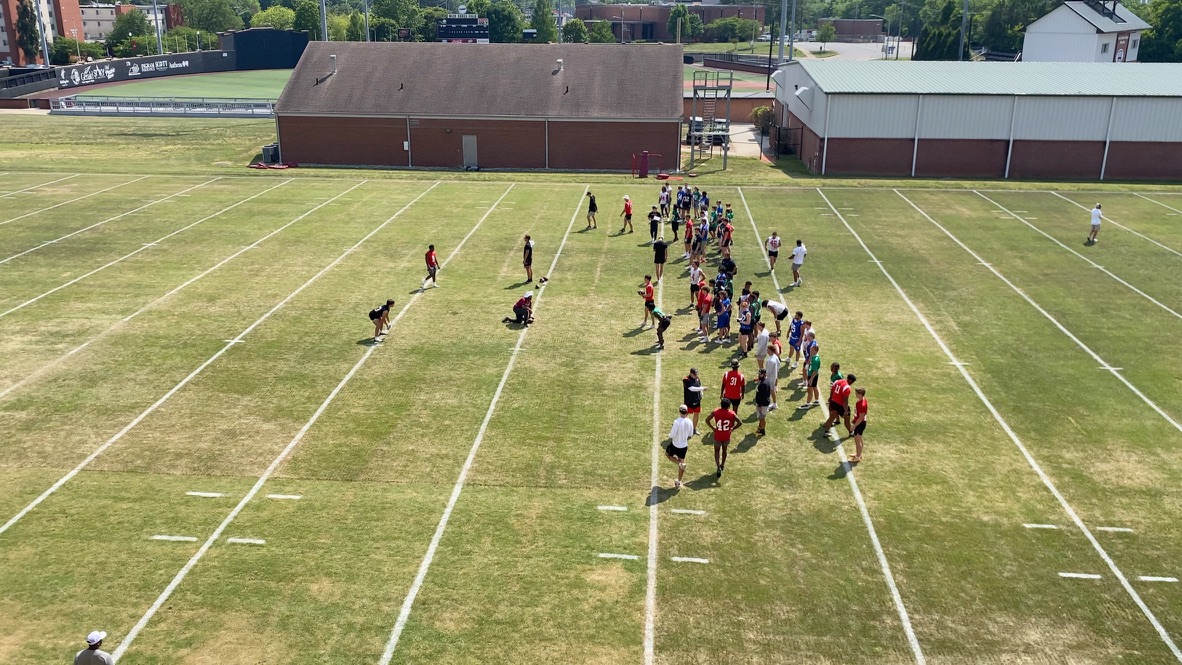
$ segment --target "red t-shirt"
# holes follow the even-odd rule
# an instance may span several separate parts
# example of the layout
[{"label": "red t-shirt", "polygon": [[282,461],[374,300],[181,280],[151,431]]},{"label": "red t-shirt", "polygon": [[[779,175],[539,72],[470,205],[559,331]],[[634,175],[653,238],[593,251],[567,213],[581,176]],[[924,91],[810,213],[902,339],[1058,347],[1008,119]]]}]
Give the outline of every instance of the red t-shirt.
[{"label": "red t-shirt", "polygon": [[726,443],[730,441],[731,434],[737,424],[740,422],[734,412],[726,409],[718,408],[713,411],[712,414],[714,421],[714,440],[721,443]]},{"label": "red t-shirt", "polygon": [[737,399],[741,399],[745,385],[745,378],[739,370],[730,370],[724,375],[723,382],[723,397],[733,400]]},{"label": "red t-shirt", "polygon": [[654,300],[654,289],[652,283],[647,283],[644,288],[644,293],[643,297],[646,302],[650,302]]},{"label": "red t-shirt", "polygon": [[868,407],[866,398],[862,398],[856,402],[855,407],[855,417],[865,417],[867,413]]},{"label": "red t-shirt", "polygon": [[515,304],[514,308],[528,308],[531,299],[525,299],[527,298],[522,297]]},{"label": "red t-shirt", "polygon": [[629,200],[624,202],[624,211],[626,215],[631,215],[633,211],[633,207],[632,202]]},{"label": "red t-shirt", "polygon": [[847,381],[843,378],[835,382],[831,388],[831,392],[830,399],[843,406],[847,405],[849,396],[851,391]]},{"label": "red t-shirt", "polygon": [[433,250],[429,250],[425,255],[425,260],[427,267],[433,267],[437,266],[437,261],[436,252]]}]

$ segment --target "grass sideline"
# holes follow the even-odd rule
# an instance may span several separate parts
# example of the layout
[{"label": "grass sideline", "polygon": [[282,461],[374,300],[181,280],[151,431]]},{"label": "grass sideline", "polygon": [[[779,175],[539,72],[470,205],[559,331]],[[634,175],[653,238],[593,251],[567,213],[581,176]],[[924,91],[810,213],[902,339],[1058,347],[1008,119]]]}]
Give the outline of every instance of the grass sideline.
[{"label": "grass sideline", "polygon": [[80,98],[92,97],[221,98],[278,99],[291,74],[291,69],[228,72],[159,78],[103,87],[90,92],[79,93]]},{"label": "grass sideline", "polygon": [[[492,171],[474,173],[452,170],[443,171],[306,168],[276,172],[254,172],[244,166],[259,157],[260,146],[276,140],[273,120],[137,118],[133,125],[120,118],[89,118],[4,114],[5,134],[0,143],[0,172],[54,172],[108,174],[203,174],[265,178],[308,177],[347,179],[384,179],[414,181],[581,183],[626,185],[636,181],[627,173],[567,173]],[[755,159],[730,157],[728,170],[721,170],[721,158],[694,168],[699,177],[689,180],[697,186],[786,186],[806,189],[821,186],[841,187],[1038,190],[1119,192],[1124,191],[1158,192],[1172,187],[1161,183],[1097,182],[1091,181],[1069,182],[935,179],[901,179],[858,177],[819,177],[809,174],[795,157],[782,157],[773,165]]]},{"label": "grass sideline", "polygon": [[[498,323],[521,292],[520,237],[529,232],[538,243],[535,267],[548,266],[572,214],[582,217],[584,183],[571,179],[509,183],[308,177],[222,178],[178,196],[209,177],[157,173],[134,184],[130,173],[67,178],[71,174],[17,170],[4,177],[0,190],[30,190],[3,200],[0,235],[5,257],[157,200],[155,205],[18,258],[0,274],[0,312],[131,253],[135,255],[0,319],[0,390],[34,377],[0,401],[0,520],[8,518],[237,335],[238,342],[0,537],[0,621],[7,629],[0,663],[64,662],[86,631],[101,626],[114,647],[364,353],[371,356],[133,642],[122,662],[376,662],[502,375],[502,394],[392,662],[643,662],[653,418],[665,429],[682,397],[678,377],[697,365],[712,401],[731,349],[694,341],[683,261],[668,265],[662,307],[675,315],[657,384],[651,330],[640,331],[636,283],[652,266],[645,231],[617,236],[618,204],[625,193],[647,206],[657,184],[620,179],[590,185],[601,201],[600,231],[584,232],[578,219],[513,369],[505,374],[518,333]],[[1182,436],[935,223],[982,257],[1169,414],[1182,415],[1182,360],[1167,352],[1179,321],[1018,220],[1017,216],[1162,301],[1182,306],[1182,290],[1166,269],[1178,256],[1110,223],[1092,248],[1081,243],[1093,193],[989,192],[1012,216],[972,191],[715,186],[710,191],[736,208],[739,277],[775,293],[758,246],[772,230],[810,246],[804,285],[781,294],[818,325],[824,363],[838,359],[871,393],[867,461],[854,471],[923,654],[932,662],[1174,662],[1170,651],[849,229],[853,229],[946,343],[1171,635],[1182,635],[1179,585],[1138,579],[1178,575],[1179,526],[1161,517],[1182,508],[1182,465],[1172,453]],[[671,491],[672,464],[658,466],[655,662],[915,663],[834,445],[815,430],[818,413],[795,410],[803,392],[784,380],[767,438],[753,438],[750,401],[725,475],[716,483],[705,441],[693,439],[685,490]],[[1153,193],[1100,196],[1115,222],[1182,251],[1182,189],[1159,186]],[[423,246],[433,241],[445,257],[471,232],[471,238],[379,347],[369,346],[364,311],[388,295],[405,304],[419,284]],[[350,253],[346,252],[418,196],[422,198]],[[196,543],[151,540],[153,534],[196,537]],[[599,559],[600,552],[639,555],[637,560]],[[1100,580],[1063,579],[1061,572],[1102,575]]]}]

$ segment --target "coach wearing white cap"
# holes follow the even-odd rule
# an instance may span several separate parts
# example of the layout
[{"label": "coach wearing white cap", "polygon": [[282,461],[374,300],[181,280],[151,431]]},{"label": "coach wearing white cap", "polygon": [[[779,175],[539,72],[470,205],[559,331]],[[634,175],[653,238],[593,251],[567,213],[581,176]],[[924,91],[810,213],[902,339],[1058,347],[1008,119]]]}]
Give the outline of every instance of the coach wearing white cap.
[{"label": "coach wearing white cap", "polygon": [[100,648],[107,635],[106,631],[93,631],[86,638],[88,647],[78,652],[74,660],[74,665],[114,665],[115,662],[110,654],[104,651]]}]

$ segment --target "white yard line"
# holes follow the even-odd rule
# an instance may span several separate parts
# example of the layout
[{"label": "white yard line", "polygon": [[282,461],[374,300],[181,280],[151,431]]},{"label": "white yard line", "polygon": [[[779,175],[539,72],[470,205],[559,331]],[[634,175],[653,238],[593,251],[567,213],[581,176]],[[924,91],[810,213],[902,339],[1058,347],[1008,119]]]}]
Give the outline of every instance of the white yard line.
[{"label": "white yard line", "polygon": [[1102,575],[1096,574],[1065,572],[1059,572],[1058,575],[1063,578],[1082,579],[1097,580],[1102,578]]},{"label": "white yard line", "polygon": [[141,181],[152,176],[142,176],[120,184],[105,188],[92,193],[81,196],[40,209],[11,218],[0,222],[0,226],[16,221],[70,204],[100,194],[111,191],[118,188]]},{"label": "white yard line", "polygon": [[[839,215],[842,222],[863,249],[876,263],[879,269],[917,318],[975,393],[978,398],[1025,458],[1028,464],[1055,498],[1071,520],[1091,543],[1093,547],[1142,611],[1178,660],[1182,663],[1182,654],[1156,617],[1132,587],[1130,583],[1082,520],[1060,492],[1017,435],[965,368],[956,357],[928,320],[847,221]],[[824,192],[818,189],[821,196],[828,202]]]},{"label": "white yard line", "polygon": [[637,555],[635,555],[612,553],[598,553],[597,558],[611,559],[634,560],[638,560],[641,558]]},{"label": "white yard line", "polygon": [[1040,524],[1028,523],[1022,525],[1028,529],[1050,529],[1052,530],[1060,528],[1058,526],[1050,524]]},{"label": "white yard line", "polygon": [[[93,451],[80,463],[27,505],[0,527],[0,535],[5,532],[76,475],[162,405],[231,348],[235,345],[230,342],[194,370],[160,398],[137,416],[127,425]],[[364,237],[360,241],[274,306],[237,336],[236,340],[240,340],[264,322],[296,296],[339,263],[390,221],[390,219]],[[343,196],[361,186],[361,182],[337,196]],[[418,196],[415,201],[432,189],[430,188]]]},{"label": "white yard line", "polygon": [[31,186],[18,190],[5,193],[3,196],[7,197],[16,194],[24,193],[36,189],[74,178],[78,177],[82,174],[74,174],[69,176],[36,185]]},{"label": "white yard line", "polygon": [[[524,327],[519,334],[517,342],[485,415],[432,538],[401,608],[394,627],[379,662],[383,665],[389,664],[408,620],[418,593],[430,568],[455,506],[463,490],[466,480],[500,398],[530,328]],[[552,276],[583,204],[583,200],[589,188],[585,188],[580,197],[570,221],[546,275]],[[535,297],[534,312],[538,310],[545,292],[541,289]]]},{"label": "white yard line", "polygon": [[[340,393],[380,346],[371,344],[287,445],[263,472],[252,487],[206,540],[199,549],[174,577],[166,588],[136,624],[111,655],[117,661],[190,572],[247,505],[251,502],[282,463],[286,460]],[[334,265],[344,258],[363,242],[383,229],[439,184],[437,182],[395,213],[338,259]],[[460,251],[468,240],[491,214],[496,207],[512,189],[511,184],[444,261],[440,267],[445,267]],[[391,330],[424,293],[420,288],[406,303],[389,324]]]},{"label": "white yard line", "polygon": [[148,203],[134,209],[106,219],[52,240],[47,241],[28,249],[0,260],[0,265],[50,245],[67,239],[87,231],[143,210],[162,202],[166,201],[179,194],[191,191],[210,184],[221,178],[214,178],[197,185]]},{"label": "white yard line", "polygon": [[238,544],[261,545],[265,545],[266,541],[263,539],[246,538],[236,537],[231,537],[226,539],[226,543]]},{"label": "white yard line", "polygon": [[[189,286],[212,273],[244,253],[252,249],[315,212],[334,199],[348,193],[364,183],[360,183],[301,214],[282,226],[272,231],[245,247],[235,252],[211,267],[125,317],[86,342],[39,368],[23,379],[0,391],[0,400],[63,362],[67,359],[91,344],[103,338],[128,322]],[[228,343],[238,343],[239,340],[222,340]]]},{"label": "white yard line", "polygon": [[190,491],[185,493],[187,497],[188,496],[203,498],[221,498],[227,496],[223,493],[212,492],[194,491]]},{"label": "white yard line", "polygon": [[[836,452],[840,457],[842,469],[850,487],[868,534],[914,657],[918,665],[924,665],[926,660],[911,623],[889,564],[852,469],[843,448],[838,438]],[[770,259],[764,251],[763,241],[741,187],[737,189],[754,232],[754,239],[769,271],[779,300],[783,303],[783,297],[776,273],[771,270]],[[827,205],[837,217],[844,219],[838,211],[822,193]],[[822,401],[822,412],[828,420],[827,408]]]},{"label": "white yard line", "polygon": [[709,559],[704,558],[688,557],[679,557],[675,556],[670,559],[675,562],[697,563],[700,564],[708,564],[710,563]]},{"label": "white yard line", "polygon": [[1160,206],[1164,207],[1178,214],[1182,214],[1182,209],[1175,208],[1171,206],[1136,192],[1132,192],[1134,195],[1156,204]]},{"label": "white yard line", "polygon": [[197,538],[188,536],[160,535],[154,535],[149,539],[159,541],[184,542],[196,542]]},{"label": "white yard line", "polygon": [[1123,527],[1112,527],[1102,526],[1097,528],[1097,530],[1102,531],[1108,532],[1127,533],[1132,533],[1135,531],[1131,528]]},{"label": "white yard line", "polygon": [[[1099,368],[1106,371],[1116,378],[1175,429],[1182,433],[1182,425],[1151,400],[1122,374],[1119,368],[1113,366],[1102,358],[1020,288],[991,265],[985,265],[986,268],[1042,315],[1097,363]],[[896,194],[900,197],[965,251],[984,265],[984,258],[967,246],[940,224],[925,211],[896,189]]]},{"label": "white yard line", "polygon": [[706,511],[702,510],[684,509],[671,509],[670,512],[674,514],[703,515],[707,515]]},{"label": "white yard line", "polygon": [[[1128,288],[1177,318],[1182,319],[1182,314],[1172,309],[1163,303],[1155,299],[1097,263],[1032,224],[1025,218],[1013,212],[1006,210],[1011,217],[1019,221],[1086,262],[1094,268],[1098,269]],[[977,195],[996,206],[1003,209],[1005,208],[979,191],[973,190]]]},{"label": "white yard line", "polygon": [[299,500],[303,498],[302,495],[271,494],[268,494],[264,497],[268,499],[279,500]]},{"label": "white yard line", "polygon": [[[1115,226],[1147,241],[1177,256],[1182,257],[1182,253],[1148,236],[1119,223],[1105,214],[1102,218]],[[1052,192],[1055,196],[1064,200],[1084,210],[1091,210],[1091,209],[1073,200],[1063,196],[1057,192]],[[1134,192],[1135,195],[1173,210],[1178,211]]]},{"label": "white yard line", "polygon": [[131,258],[155,245],[205,222],[287,184],[293,180],[289,179],[241,200],[216,212],[206,216],[188,225],[167,234],[149,243],[145,243],[139,248],[47,291],[10,308],[0,313],[0,318],[6,316],[108,268]]},{"label": "white yard line", "polygon": [[[653,397],[653,409],[650,483],[648,545],[647,551],[644,638],[644,665],[653,665],[655,658],[655,624],[658,551],[658,504],[660,449],[660,443],[663,439],[661,423],[660,401],[662,374],[663,349],[655,353]],[[665,280],[663,277],[657,284],[656,301],[658,309],[663,306],[663,288]]]},{"label": "white yard line", "polygon": [[1179,579],[1175,577],[1144,576],[1139,576],[1138,581],[1153,582],[1178,583]]},{"label": "white yard line", "polygon": [[629,509],[625,506],[607,505],[600,505],[596,508],[601,511],[606,511],[625,512]]}]

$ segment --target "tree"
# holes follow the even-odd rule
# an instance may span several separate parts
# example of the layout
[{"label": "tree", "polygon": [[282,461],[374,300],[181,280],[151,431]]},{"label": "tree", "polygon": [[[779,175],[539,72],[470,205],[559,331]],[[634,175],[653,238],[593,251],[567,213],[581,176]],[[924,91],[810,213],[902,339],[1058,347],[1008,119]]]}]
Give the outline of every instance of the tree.
[{"label": "tree", "polygon": [[349,41],[365,41],[365,29],[362,14],[355,12],[349,16],[349,23],[346,38]]},{"label": "tree", "polygon": [[1139,49],[1138,60],[1145,62],[1182,62],[1182,0],[1153,0],[1149,7],[1149,15],[1148,22],[1155,27],[1150,31],[1143,33]]},{"label": "tree", "polygon": [[530,26],[537,31],[536,42],[541,43],[555,43],[559,41],[558,30],[554,18],[553,6],[550,0],[535,0]]},{"label": "tree", "polygon": [[337,14],[330,14],[327,18],[329,37],[329,41],[347,41],[350,22],[349,16]]},{"label": "tree", "polygon": [[690,37],[687,30],[689,13],[684,4],[676,4],[672,7],[666,27],[669,33],[675,35],[675,37],[679,35],[683,39]]},{"label": "tree", "polygon": [[754,20],[731,17],[713,21],[705,27],[706,38],[713,42],[747,41],[752,40],[759,35],[760,24]]},{"label": "tree", "polygon": [[67,65],[81,57],[82,61],[88,58],[98,59],[106,56],[105,44],[93,42],[80,42],[68,37],[59,36],[51,45],[50,49],[51,65]]},{"label": "tree", "polygon": [[822,44],[822,51],[824,51],[827,44],[835,39],[836,35],[835,27],[830,21],[820,26],[817,32],[816,40]]},{"label": "tree", "polygon": [[297,4],[294,10],[293,29],[299,31],[308,31],[310,40],[320,40],[320,17],[318,5],[314,0],[298,0]]},{"label": "tree", "polygon": [[233,10],[241,19],[243,26],[251,25],[252,17],[261,11],[260,0],[229,0]]},{"label": "tree", "polygon": [[281,5],[274,5],[252,16],[250,25],[253,27],[271,27],[280,30],[291,30],[294,24],[295,18],[295,12]]},{"label": "tree", "polygon": [[589,32],[585,23],[580,19],[574,18],[567,21],[563,27],[562,32],[562,38],[564,43],[583,43],[588,41],[589,37]]},{"label": "tree", "polygon": [[448,12],[445,8],[439,7],[427,7],[422,9],[421,15],[422,21],[417,32],[416,41],[432,42],[437,40],[437,33],[438,21],[446,17]]},{"label": "tree", "polygon": [[211,33],[198,31],[186,26],[178,26],[164,34],[162,41],[166,52],[190,52],[195,51],[199,48],[207,48],[217,44],[217,36]]},{"label": "tree", "polygon": [[589,34],[589,41],[592,43],[613,43],[617,41],[610,23],[606,21],[601,20],[594,22]]},{"label": "tree", "polygon": [[243,28],[243,20],[229,0],[182,0],[181,4],[186,25],[196,29],[214,33],[232,30],[237,30]]},{"label": "tree", "polygon": [[41,36],[34,6],[30,0],[22,0],[18,6],[15,29],[16,33],[16,45],[24,55],[27,61],[35,63],[41,48]]},{"label": "tree", "polygon": [[490,41],[494,43],[515,43],[521,41],[525,23],[522,15],[516,4],[511,0],[496,0],[488,10]]},{"label": "tree", "polygon": [[488,17],[488,12],[491,7],[491,0],[470,0],[467,4],[469,14],[475,14],[481,17]]},{"label": "tree", "polygon": [[118,46],[130,37],[142,37],[149,36],[154,43],[154,29],[144,14],[138,11],[130,11],[115,18],[112,28],[106,39],[106,47],[114,55]]},{"label": "tree", "polygon": [[391,20],[395,32],[394,39],[398,29],[408,29],[416,32],[420,27],[423,20],[421,11],[417,0],[377,0],[371,5],[373,14]]}]

